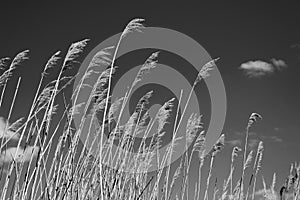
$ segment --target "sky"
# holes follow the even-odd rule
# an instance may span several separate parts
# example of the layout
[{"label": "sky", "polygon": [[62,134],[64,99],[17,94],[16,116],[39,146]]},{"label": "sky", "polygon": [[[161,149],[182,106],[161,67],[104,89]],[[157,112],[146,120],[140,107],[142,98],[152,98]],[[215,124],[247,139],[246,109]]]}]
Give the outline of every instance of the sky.
[{"label": "sky", "polygon": [[[221,57],[217,64],[225,86],[227,101],[227,110],[225,123],[223,131],[226,137],[226,146],[217,159],[214,167],[215,175],[219,177],[227,176],[230,157],[233,146],[243,146],[246,126],[251,112],[258,112],[264,119],[255,124],[250,133],[249,144],[250,149],[255,149],[259,141],[263,141],[265,146],[262,173],[270,186],[273,173],[277,173],[279,188],[289,172],[290,163],[299,161],[300,139],[299,131],[300,127],[300,96],[299,92],[300,80],[298,76],[300,72],[300,29],[299,25],[300,13],[296,3],[280,1],[266,2],[252,1],[246,2],[234,1],[185,3],[178,3],[173,1],[155,2],[126,2],[118,3],[114,1],[77,3],[73,2],[30,3],[25,1],[18,3],[7,3],[1,2],[0,21],[0,57],[12,57],[22,50],[30,49],[29,60],[16,70],[16,76],[11,79],[10,85],[11,89],[7,90],[5,95],[9,97],[4,101],[0,111],[0,116],[7,118],[9,105],[19,75],[23,76],[18,95],[22,97],[16,100],[11,122],[28,114],[30,104],[44,65],[51,55],[58,50],[66,51],[71,43],[86,38],[90,39],[81,59],[100,43],[110,36],[121,32],[125,25],[133,18],[140,17],[146,20],[145,26],[169,28],[184,33],[202,45],[212,58]],[[130,60],[123,57],[119,62],[131,66]],[[207,108],[204,108],[204,122],[209,121],[205,115]],[[162,52],[162,59],[167,58],[167,52]],[[196,164],[193,173],[197,173]],[[135,54],[131,54],[127,57],[132,58]],[[175,61],[169,63],[175,65]],[[53,73],[59,72],[54,69]],[[50,75],[49,80],[54,77]]]}]

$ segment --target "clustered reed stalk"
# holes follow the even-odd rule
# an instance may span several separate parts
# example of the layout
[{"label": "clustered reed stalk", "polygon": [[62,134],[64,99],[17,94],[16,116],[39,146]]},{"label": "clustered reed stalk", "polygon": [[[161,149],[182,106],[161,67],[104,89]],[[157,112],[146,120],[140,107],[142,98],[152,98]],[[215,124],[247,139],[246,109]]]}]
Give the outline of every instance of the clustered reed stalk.
[{"label": "clustered reed stalk", "polygon": [[256,113],[252,113],[250,117],[249,118],[248,124],[246,128],[246,133],[244,149],[243,160],[243,164],[241,180],[240,187],[239,198],[244,195],[243,193],[244,191],[243,192],[244,188],[244,185],[245,171],[246,159],[247,150],[248,142],[249,133],[250,129],[254,122],[256,122],[258,118],[262,118],[261,117],[260,115]]},{"label": "clustered reed stalk", "polygon": [[[221,191],[218,187],[217,178],[213,186],[212,196],[210,189],[216,155],[221,151],[225,143],[225,134],[220,135],[211,152],[207,152],[206,139],[206,133],[203,129],[200,115],[196,113],[191,113],[186,125],[185,137],[178,137],[179,127],[184,125],[183,120],[192,94],[197,84],[208,76],[218,59],[214,59],[205,64],[199,72],[188,94],[185,103],[182,99],[184,91],[180,90],[180,97],[174,110],[175,98],[171,98],[163,104],[155,116],[151,118],[148,111],[148,106],[154,91],[147,92],[138,102],[134,111],[125,124],[121,124],[122,114],[134,89],[142,79],[147,72],[157,67],[159,52],[152,53],[141,67],[129,88],[119,99],[112,100],[112,78],[117,68],[115,64],[119,49],[127,35],[133,32],[142,32],[144,19],[132,19],[124,29],[116,45],[102,49],[95,54],[73,92],[69,103],[64,94],[64,90],[70,86],[77,76],[67,76],[66,73],[78,63],[77,59],[88,43],[88,38],[71,44],[63,59],[60,51],[53,54],[45,65],[27,117],[18,119],[13,123],[9,124],[22,80],[19,77],[6,121],[0,136],[1,142],[0,156],[1,178],[4,182],[1,192],[1,199],[15,199],[19,200],[36,199],[89,199],[112,200],[126,199],[131,200],[141,200],[202,199],[237,200],[248,199],[250,194],[253,200],[256,193],[256,185],[258,174],[262,162],[263,142],[259,143],[254,160],[251,177],[245,194],[245,174],[247,169],[252,163],[254,151],[247,152],[249,132],[252,126],[261,116],[255,112],[250,116],[246,131],[242,170],[242,175],[234,189],[234,162],[240,151],[241,147],[234,147],[232,152],[229,176],[224,182]],[[4,95],[14,70],[28,58],[28,49],[16,55],[10,63],[8,58],[0,58],[0,69],[5,70],[0,77],[0,85],[2,89],[0,100],[0,108],[4,100]],[[281,190],[280,197],[286,196],[293,190],[293,200],[298,200],[300,187],[300,165],[294,164],[291,168],[290,175],[285,186]],[[160,151],[162,139],[165,134],[165,126],[175,111],[175,120],[171,140],[164,153]],[[180,159],[179,166],[173,170],[172,160],[176,145],[185,138],[185,150]],[[189,195],[190,175],[192,162],[198,163],[198,175],[193,195]],[[210,155],[210,163],[206,180],[205,191],[201,188],[204,160]],[[265,199],[272,199],[276,194],[275,188],[276,178],[274,173],[270,194],[263,179]],[[45,80],[51,69],[61,65],[57,78],[46,85]],[[87,138],[93,138],[83,142],[83,150],[79,151],[80,136],[83,131],[84,126],[88,127]],[[90,94],[85,102],[78,102],[80,91],[90,87]],[[76,131],[71,124],[77,114],[82,116]],[[98,76],[97,80],[91,85],[87,84],[88,79],[94,75]],[[7,147],[10,140],[18,140],[16,148]],[[155,160],[157,169],[150,175],[149,170]],[[141,135],[141,139],[136,152],[136,138]],[[63,105],[55,104],[63,96]],[[179,118],[180,106],[184,104],[184,108]],[[56,125],[54,118],[55,113],[59,119]],[[179,193],[175,188],[178,182],[180,187]],[[196,162],[192,158],[197,153]],[[103,71],[97,70],[106,67]],[[100,114],[101,120],[97,121]]]},{"label": "clustered reed stalk", "polygon": [[224,145],[225,140],[225,136],[226,135],[222,134],[213,147],[213,149],[211,155],[211,159],[209,169],[206,185],[206,188],[204,196],[204,200],[207,200],[208,198],[208,193],[210,181],[211,175],[212,177],[212,172],[214,160],[216,155],[217,155],[218,152],[220,152]]}]

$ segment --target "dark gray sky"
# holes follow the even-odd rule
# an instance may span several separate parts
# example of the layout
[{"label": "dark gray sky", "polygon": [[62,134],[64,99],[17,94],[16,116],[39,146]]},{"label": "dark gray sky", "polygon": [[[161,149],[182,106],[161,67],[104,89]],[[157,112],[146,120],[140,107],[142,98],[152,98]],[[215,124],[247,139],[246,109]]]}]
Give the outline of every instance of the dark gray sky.
[{"label": "dark gray sky", "polygon": [[[218,64],[227,92],[228,109],[224,131],[230,144],[240,144],[249,115],[253,112],[259,112],[264,118],[254,128],[250,138],[254,146],[259,139],[265,141],[265,151],[262,172],[270,185],[273,171],[278,173],[279,183],[288,173],[290,162],[299,161],[300,143],[299,131],[300,127],[300,98],[299,89],[300,81],[299,77],[300,71],[300,46],[294,45],[300,42],[300,16],[299,7],[296,3],[288,2],[241,2],[237,1],[229,3],[224,1],[193,4],[186,1],[180,4],[173,1],[167,2],[138,2],[118,3],[114,1],[105,1],[78,3],[73,2],[31,3],[24,1],[20,3],[7,3],[1,2],[0,19],[0,57],[12,57],[18,52],[25,49],[30,49],[30,60],[17,70],[15,74],[22,74],[23,79],[19,94],[23,98],[17,100],[12,121],[22,116],[26,116],[30,103],[35,92],[34,88],[38,82],[42,68],[50,56],[57,50],[66,51],[71,42],[87,38],[91,39],[86,49],[86,53],[93,49],[96,45],[110,36],[120,32],[129,20],[136,17],[146,18],[146,26],[163,27],[179,31],[191,37],[201,44],[212,57],[220,57]],[[260,77],[249,77],[239,68],[244,62],[260,60],[270,63],[272,58],[283,60],[289,66]],[[229,165],[230,152],[232,148],[229,143],[217,162],[219,167],[215,168],[217,175],[222,176],[228,173],[228,167],[224,168],[224,164]],[[9,102],[7,98],[0,112],[1,116],[7,117]],[[18,78],[13,78],[11,84],[13,88]],[[6,95],[10,97],[13,91],[9,90]]]}]

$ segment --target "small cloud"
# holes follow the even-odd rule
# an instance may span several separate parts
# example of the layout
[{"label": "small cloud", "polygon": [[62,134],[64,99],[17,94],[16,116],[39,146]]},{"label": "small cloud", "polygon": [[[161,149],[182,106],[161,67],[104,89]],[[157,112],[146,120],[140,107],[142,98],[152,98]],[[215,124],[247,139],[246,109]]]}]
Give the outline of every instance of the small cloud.
[{"label": "small cloud", "polygon": [[230,145],[231,146],[241,146],[242,144],[242,140],[238,139],[234,139],[236,140],[231,140],[224,142]]},{"label": "small cloud", "polygon": [[248,77],[258,77],[263,76],[267,74],[273,73],[274,69],[272,65],[269,63],[262,61],[259,60],[255,61],[249,61],[245,63],[241,64],[240,69],[244,70],[244,71]]},{"label": "small cloud", "polygon": [[282,139],[277,136],[272,136],[269,138],[275,142],[283,142],[283,139]]},{"label": "small cloud", "polygon": [[278,200],[280,199],[279,195],[273,190],[269,189],[263,190],[265,189],[261,189],[255,192],[255,196],[259,198],[257,199],[263,199]]},{"label": "small cloud", "polygon": [[[30,160],[32,156],[36,157],[39,150],[39,146],[28,146],[24,149],[21,145],[18,149],[14,143],[14,146],[10,146],[10,145],[5,149],[0,152],[0,167],[4,163],[9,163],[14,161],[18,162],[22,162],[22,161],[26,162]],[[11,138],[12,139],[18,141],[20,141],[20,136],[19,134],[15,132],[21,125],[22,118],[18,120],[11,124],[9,124],[7,120],[5,118],[1,117],[0,118],[0,139],[4,138],[7,139]]]},{"label": "small cloud", "polygon": [[[240,139],[234,139],[232,140],[225,141],[227,142],[225,143],[231,146],[243,146],[244,144],[242,140]],[[252,139],[248,140],[248,148],[252,150],[253,149],[258,145],[259,140],[257,139]]]},{"label": "small cloud", "polygon": [[278,60],[274,58],[272,58],[271,61],[273,65],[274,66],[279,70],[283,69],[281,68],[286,68],[287,67],[287,63],[286,65],[285,61],[278,59]]},{"label": "small cloud", "polygon": [[[261,200],[269,199],[272,200],[280,200],[281,198],[279,193],[271,189],[266,189],[266,191],[263,189],[261,189],[255,192],[256,199]],[[285,193],[283,195],[283,199],[288,200],[292,200],[296,199],[294,197],[294,192],[290,191],[291,192]],[[299,200],[300,198],[300,197],[296,198]]]},{"label": "small cloud", "polygon": [[[253,150],[257,148],[259,141],[264,141],[275,142],[279,143],[283,142],[283,139],[275,135],[268,136],[260,134],[250,131],[252,132],[249,132],[248,142],[248,146],[247,147],[251,150]],[[225,143],[232,147],[233,146],[240,146],[238,147],[244,146],[245,139],[246,133],[245,131],[237,131],[233,133],[235,134],[234,135],[233,139],[225,141],[227,142]]]},{"label": "small cloud", "polygon": [[38,153],[39,149],[39,147],[35,146],[29,146],[24,149],[15,147],[13,147],[9,148],[4,151],[1,152],[0,157],[0,165],[2,165],[4,163],[8,163],[13,161],[14,160],[14,156],[16,155],[15,160],[17,162],[23,162],[21,161],[27,162],[30,160],[31,156],[36,157]]},{"label": "small cloud", "polygon": [[[245,136],[246,135],[246,131],[240,132],[236,131],[238,132],[235,132],[235,135],[241,136]],[[249,136],[255,136],[258,134],[256,132],[250,131],[249,134]]]},{"label": "small cloud", "polygon": [[272,141],[273,142],[283,142],[283,139],[277,136],[262,136],[263,139]]},{"label": "small cloud", "polygon": [[8,126],[11,125],[7,123],[6,119],[5,119],[2,117],[0,117],[0,139],[3,138],[9,139],[10,138],[16,140],[20,139],[19,138],[19,134],[14,132],[14,131],[8,129]]},{"label": "small cloud", "polygon": [[297,43],[290,46],[292,48],[300,48],[300,44]]},{"label": "small cloud", "polygon": [[258,145],[259,141],[258,139],[250,139],[248,143],[249,148],[252,149],[253,149]]},{"label": "small cloud", "polygon": [[253,61],[249,61],[240,65],[239,69],[243,70],[247,76],[251,78],[254,77],[261,77],[267,75],[269,75],[273,73],[277,70],[288,67],[287,66],[287,65],[283,60],[272,58],[271,61],[271,63],[259,60]]},{"label": "small cloud", "polygon": [[[289,47],[296,49],[298,52],[300,49],[300,44],[298,43],[292,45]],[[300,56],[298,56],[298,59],[300,59]]]}]

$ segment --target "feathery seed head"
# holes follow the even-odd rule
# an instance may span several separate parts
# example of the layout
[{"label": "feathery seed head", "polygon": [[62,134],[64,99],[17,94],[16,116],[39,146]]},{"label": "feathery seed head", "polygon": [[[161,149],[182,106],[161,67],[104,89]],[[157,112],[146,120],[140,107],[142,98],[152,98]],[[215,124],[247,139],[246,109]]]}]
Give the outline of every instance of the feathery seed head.
[{"label": "feathery seed head", "polygon": [[232,160],[235,158],[233,157],[237,157],[238,156],[238,152],[241,152],[243,150],[239,147],[235,146],[233,149],[232,154]]},{"label": "feathery seed head", "polygon": [[202,127],[201,118],[202,118],[201,114],[200,116],[198,116],[195,114],[191,114],[191,115],[188,120],[186,128],[187,141],[190,142],[188,143],[192,142],[197,133]]},{"label": "feathery seed head", "polygon": [[214,156],[219,152],[221,151],[224,146],[225,140],[225,136],[226,135],[222,134],[217,141],[213,147],[213,151],[212,155]]},{"label": "feathery seed head", "polygon": [[157,60],[159,52],[154,52],[156,53],[152,53],[151,55],[145,62],[139,70],[138,74],[137,75],[134,80],[132,87],[133,87],[139,82],[142,80],[142,76],[146,73],[148,72],[153,68],[155,68],[158,62],[158,60]]},{"label": "feathery seed head", "polygon": [[17,54],[15,58],[13,60],[10,68],[14,68],[18,65],[25,60],[26,60],[30,57],[27,56],[29,52],[29,50],[25,50]]},{"label": "feathery seed head", "polygon": [[253,123],[257,121],[258,119],[262,119],[261,115],[257,113],[252,113],[249,118],[248,125],[248,127],[251,127]]},{"label": "feathery seed head", "polygon": [[59,56],[61,52],[59,51],[57,51],[57,52],[53,54],[49,60],[48,60],[43,72],[42,73],[43,77],[44,76],[48,74],[47,71],[48,70],[52,68],[56,65],[57,61],[61,58]]},{"label": "feathery seed head", "polygon": [[111,59],[110,57],[112,54],[111,50],[115,47],[113,46],[109,46],[111,47],[107,47],[97,52],[94,56],[89,64],[88,69],[95,67],[97,67],[101,65],[109,65],[111,63]]},{"label": "feathery seed head", "polygon": [[74,61],[79,55],[83,50],[89,40],[90,39],[85,39],[80,41],[79,41],[72,44],[71,45],[69,48],[67,53],[65,57],[65,64],[62,69],[62,73],[70,68],[70,62]]},{"label": "feathery seed head", "polygon": [[121,36],[121,38],[123,38],[129,33],[134,31],[141,32],[141,29],[145,27],[143,25],[142,23],[146,20],[142,19],[136,18],[138,19],[134,19],[129,22],[125,28]]},{"label": "feathery seed head", "polygon": [[206,140],[205,135],[205,131],[201,131],[201,132],[198,136],[194,144],[193,149],[194,150],[198,151],[199,152],[198,155],[201,161],[204,158],[205,154]]},{"label": "feathery seed head", "polygon": [[0,69],[2,70],[9,64],[7,62],[11,59],[8,57],[4,57],[6,58],[1,58],[0,61]]},{"label": "feathery seed head", "polygon": [[244,171],[248,166],[249,168],[250,163],[251,164],[253,156],[253,151],[250,151],[250,152],[247,157],[246,161],[244,165]]},{"label": "feathery seed head", "polygon": [[145,107],[148,103],[149,105],[149,97],[150,99],[153,93],[153,91],[150,91],[145,94],[145,95],[141,97],[137,104],[136,108],[136,112],[140,113],[141,112],[145,110],[146,109]]},{"label": "feathery seed head", "polygon": [[156,119],[158,119],[158,132],[160,132],[163,128],[166,123],[167,123],[167,119],[170,115],[170,113],[172,110],[173,105],[173,101],[176,99],[174,98],[170,99],[169,101],[165,102],[165,103],[159,110],[156,116]]},{"label": "feathery seed head", "polygon": [[218,59],[219,61],[219,58],[215,58],[217,59],[214,59],[208,62],[203,66],[199,72],[195,81],[194,84],[195,85],[201,80],[206,78],[209,77],[209,71],[213,70],[214,65],[215,67],[215,63]]}]

